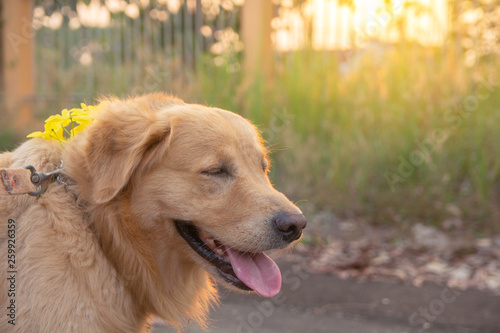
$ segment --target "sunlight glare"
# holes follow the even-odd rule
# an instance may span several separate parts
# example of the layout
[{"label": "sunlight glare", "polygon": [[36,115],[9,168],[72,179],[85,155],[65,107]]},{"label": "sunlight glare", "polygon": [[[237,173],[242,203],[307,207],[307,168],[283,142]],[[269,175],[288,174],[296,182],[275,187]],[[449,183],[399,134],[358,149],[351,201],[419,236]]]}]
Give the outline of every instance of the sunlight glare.
[{"label": "sunlight glare", "polygon": [[280,16],[272,23],[275,33],[273,37],[278,50],[284,51],[298,49],[305,46],[305,39],[298,36],[306,35],[305,29],[310,24],[312,32],[311,46],[315,49],[348,49],[362,47],[367,43],[373,40],[392,43],[404,39],[410,41],[415,41],[425,46],[435,46],[443,43],[447,30],[448,17],[446,0],[413,0],[394,0],[390,6],[386,8],[384,0],[353,0],[353,6],[340,5],[338,0],[310,0],[303,5],[301,9],[282,7],[280,11]]}]

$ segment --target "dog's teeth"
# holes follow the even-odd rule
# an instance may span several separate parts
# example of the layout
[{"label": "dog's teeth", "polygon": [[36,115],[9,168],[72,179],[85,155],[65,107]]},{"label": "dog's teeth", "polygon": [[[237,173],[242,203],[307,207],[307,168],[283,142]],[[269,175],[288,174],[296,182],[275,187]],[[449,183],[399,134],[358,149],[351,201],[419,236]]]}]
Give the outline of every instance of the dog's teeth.
[{"label": "dog's teeth", "polygon": [[222,249],[218,248],[217,247],[214,251],[217,255],[222,256],[220,257],[224,256],[224,251]]},{"label": "dog's teeth", "polygon": [[216,247],[215,242],[213,238],[210,238],[206,240],[209,246],[210,245],[214,247]]},{"label": "dog's teeth", "polygon": [[199,233],[200,237],[206,241],[207,242],[211,244],[215,244],[215,242],[213,238],[214,237],[212,237],[208,234],[203,231],[199,231]]}]

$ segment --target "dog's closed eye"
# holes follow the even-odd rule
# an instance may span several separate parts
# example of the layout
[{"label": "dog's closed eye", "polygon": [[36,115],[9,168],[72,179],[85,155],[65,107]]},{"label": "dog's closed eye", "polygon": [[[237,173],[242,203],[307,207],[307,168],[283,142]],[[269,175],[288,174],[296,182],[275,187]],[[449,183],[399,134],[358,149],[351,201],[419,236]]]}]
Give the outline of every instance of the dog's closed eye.
[{"label": "dog's closed eye", "polygon": [[232,174],[230,174],[228,168],[224,166],[218,166],[216,167],[215,167],[205,170],[202,171],[201,174],[208,177],[228,177]]}]

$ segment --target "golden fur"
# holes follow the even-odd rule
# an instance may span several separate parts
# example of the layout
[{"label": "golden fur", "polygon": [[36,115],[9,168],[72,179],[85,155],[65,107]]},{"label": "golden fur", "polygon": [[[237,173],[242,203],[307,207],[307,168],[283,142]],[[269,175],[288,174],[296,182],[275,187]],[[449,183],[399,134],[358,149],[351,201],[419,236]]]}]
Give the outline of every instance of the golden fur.
[{"label": "golden fur", "polygon": [[[190,104],[162,95],[148,95],[123,101],[111,99],[103,101],[92,125],[62,147],[56,140],[31,139],[14,151],[0,154],[0,168],[13,168],[31,164],[40,172],[51,172],[63,161],[63,176],[59,182],[52,183],[40,198],[28,196],[0,196],[0,247],[4,263],[0,272],[1,332],[140,332],[146,330],[148,318],[155,314],[179,328],[189,318],[203,325],[209,306],[217,299],[211,265],[193,251],[174,229],[173,219],[196,221],[198,227],[214,235],[224,243],[244,251],[264,251],[289,245],[276,239],[265,222],[272,215],[284,210],[300,212],[285,196],[274,190],[261,166],[266,155],[255,129],[245,120],[232,112]],[[7,222],[14,219],[16,227],[16,275],[15,286],[16,326],[9,324],[6,309],[10,299],[7,295]],[[200,171],[215,166],[221,160],[230,162],[236,175],[234,180],[214,180],[200,175]]]}]

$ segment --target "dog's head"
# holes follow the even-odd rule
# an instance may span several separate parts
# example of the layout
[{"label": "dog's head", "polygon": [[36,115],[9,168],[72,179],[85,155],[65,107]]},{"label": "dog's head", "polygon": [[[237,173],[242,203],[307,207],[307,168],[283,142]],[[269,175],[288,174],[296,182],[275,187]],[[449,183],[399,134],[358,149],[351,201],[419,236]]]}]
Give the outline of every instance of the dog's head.
[{"label": "dog's head", "polygon": [[176,255],[178,264],[189,262],[200,267],[222,282],[246,290],[253,290],[264,296],[272,296],[280,292],[281,276],[278,267],[263,251],[283,248],[300,238],[306,221],[300,210],[281,193],[275,190],[268,179],[269,162],[260,138],[255,129],[248,121],[236,114],[223,110],[188,104],[159,95],[150,95],[126,101],[107,101],[102,103],[94,124],[74,140],[65,159],[69,174],[77,181],[81,196],[93,206],[113,208],[126,222],[115,222],[121,233],[102,231],[104,238],[114,238],[103,243],[113,248],[127,235],[133,234],[136,239],[128,241],[155,264],[149,265],[158,270],[163,280],[172,278],[164,263]]}]

